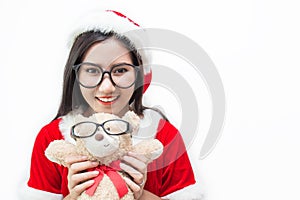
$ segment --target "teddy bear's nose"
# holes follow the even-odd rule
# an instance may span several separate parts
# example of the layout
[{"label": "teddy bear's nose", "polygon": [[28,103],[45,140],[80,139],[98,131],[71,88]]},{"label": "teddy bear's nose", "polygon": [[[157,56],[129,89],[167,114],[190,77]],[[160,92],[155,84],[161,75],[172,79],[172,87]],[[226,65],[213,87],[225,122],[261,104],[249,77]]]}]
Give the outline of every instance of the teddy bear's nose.
[{"label": "teddy bear's nose", "polygon": [[96,140],[99,141],[103,140],[104,136],[101,134],[96,134],[95,137]]}]

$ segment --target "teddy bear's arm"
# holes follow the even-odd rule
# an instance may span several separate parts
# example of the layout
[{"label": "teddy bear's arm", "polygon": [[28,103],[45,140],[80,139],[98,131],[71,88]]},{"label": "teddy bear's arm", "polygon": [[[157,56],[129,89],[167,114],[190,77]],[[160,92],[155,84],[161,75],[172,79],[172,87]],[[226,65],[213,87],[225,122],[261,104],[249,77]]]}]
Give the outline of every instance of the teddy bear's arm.
[{"label": "teddy bear's arm", "polygon": [[153,160],[157,159],[162,153],[163,151],[163,147],[162,143],[158,140],[156,139],[152,139],[154,140],[148,140],[142,141],[137,144],[134,146],[133,147],[132,151],[136,153],[145,155],[148,159]]},{"label": "teddy bear's arm", "polygon": [[70,156],[74,156],[78,155],[77,151],[76,150],[76,146],[64,140],[55,140],[51,142],[45,151],[45,154],[47,158],[51,161],[67,167],[66,158]]}]

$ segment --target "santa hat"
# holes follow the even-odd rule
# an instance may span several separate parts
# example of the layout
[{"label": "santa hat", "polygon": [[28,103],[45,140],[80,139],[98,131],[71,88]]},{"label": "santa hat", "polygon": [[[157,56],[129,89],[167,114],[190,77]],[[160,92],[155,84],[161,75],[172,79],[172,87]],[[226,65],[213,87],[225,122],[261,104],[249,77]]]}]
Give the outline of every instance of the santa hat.
[{"label": "santa hat", "polygon": [[123,14],[119,12],[112,10],[105,10],[103,11],[91,12],[86,16],[80,19],[80,21],[72,27],[73,30],[69,38],[68,47],[71,48],[76,38],[81,34],[88,31],[100,31],[104,33],[114,32],[116,34],[120,36],[124,36],[128,38],[137,51],[141,58],[143,63],[144,79],[144,89],[143,91],[144,93],[149,86],[152,78],[152,74],[150,66],[150,56],[149,52],[146,52],[144,47],[147,47],[147,38],[146,31],[138,24]]}]

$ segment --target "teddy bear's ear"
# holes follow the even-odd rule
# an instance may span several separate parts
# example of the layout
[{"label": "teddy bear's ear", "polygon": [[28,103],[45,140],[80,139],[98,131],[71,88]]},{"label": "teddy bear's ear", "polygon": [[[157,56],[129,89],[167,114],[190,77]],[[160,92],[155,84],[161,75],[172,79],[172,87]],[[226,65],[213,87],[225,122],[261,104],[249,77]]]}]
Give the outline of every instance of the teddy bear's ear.
[{"label": "teddy bear's ear", "polygon": [[139,116],[132,111],[128,111],[122,118],[124,120],[128,122],[129,122],[131,129],[131,134],[133,135],[137,134],[138,130],[139,130],[140,120]]},{"label": "teddy bear's ear", "polygon": [[93,120],[91,121],[94,121],[98,123],[103,123],[105,121],[113,119],[118,119],[120,118],[116,115],[108,113],[103,113],[104,112],[100,113],[97,113],[93,114],[91,119]]},{"label": "teddy bear's ear", "polygon": [[66,158],[70,156],[73,156],[78,155],[75,145],[65,141],[66,140],[53,140],[46,149],[45,152],[45,156],[51,161],[67,167]]},{"label": "teddy bear's ear", "polygon": [[92,121],[96,122],[96,115],[94,114],[88,117],[86,117],[80,114],[76,115],[75,115],[73,119],[74,119],[74,123],[73,124],[79,123],[85,121]]}]

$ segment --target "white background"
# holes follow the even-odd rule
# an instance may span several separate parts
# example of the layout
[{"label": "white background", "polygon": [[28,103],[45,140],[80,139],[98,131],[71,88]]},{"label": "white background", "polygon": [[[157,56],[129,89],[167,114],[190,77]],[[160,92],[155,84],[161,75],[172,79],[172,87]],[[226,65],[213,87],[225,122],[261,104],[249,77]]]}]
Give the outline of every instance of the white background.
[{"label": "white background", "polygon": [[35,136],[41,127],[50,121],[56,113],[60,98],[63,68],[66,55],[65,47],[68,28],[73,19],[78,16],[80,12],[103,5],[123,12],[145,27],[170,29],[182,33],[196,42],[206,51],[216,65],[224,84],[226,96],[226,119],[221,138],[212,153],[203,160],[200,160],[197,168],[206,198],[210,200],[287,199],[291,200],[300,199],[299,187],[300,183],[300,127],[300,96],[299,92],[300,78],[300,36],[300,6],[296,0],[243,0],[177,1],[166,0],[138,1],[97,1],[30,1],[0,0],[0,54],[1,119],[1,169],[2,195],[10,199],[17,199],[17,194],[21,179],[27,175],[31,151]]}]

